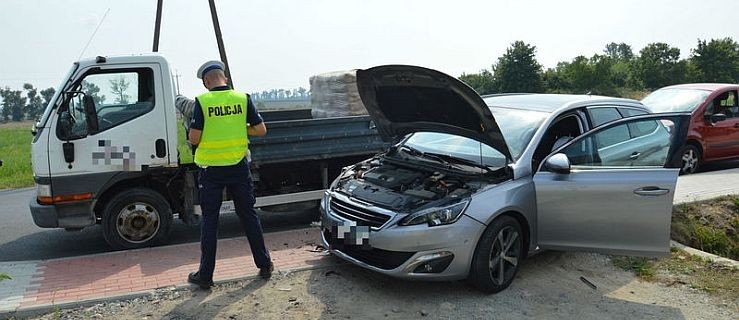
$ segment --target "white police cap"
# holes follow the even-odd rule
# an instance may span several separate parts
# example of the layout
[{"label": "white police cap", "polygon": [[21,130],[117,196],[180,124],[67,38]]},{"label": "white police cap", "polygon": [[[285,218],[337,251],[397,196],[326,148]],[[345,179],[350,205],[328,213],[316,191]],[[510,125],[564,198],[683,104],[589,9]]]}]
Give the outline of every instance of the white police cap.
[{"label": "white police cap", "polygon": [[212,70],[217,69],[225,70],[225,66],[224,65],[221,61],[216,60],[213,60],[206,62],[198,69],[197,74],[198,79],[202,79],[204,75],[208,72]]}]

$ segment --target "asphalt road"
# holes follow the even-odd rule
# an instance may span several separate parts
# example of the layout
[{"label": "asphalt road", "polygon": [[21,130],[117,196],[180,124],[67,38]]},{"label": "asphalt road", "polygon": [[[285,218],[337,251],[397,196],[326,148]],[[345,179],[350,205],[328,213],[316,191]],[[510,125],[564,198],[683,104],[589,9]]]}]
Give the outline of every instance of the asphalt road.
[{"label": "asphalt road", "polygon": [[[33,260],[56,258],[98,253],[110,251],[102,236],[100,225],[86,228],[80,231],[70,232],[60,229],[45,229],[37,227],[33,222],[28,207],[28,202],[35,193],[35,189],[31,188],[0,191],[0,261],[10,261]],[[270,213],[260,212],[262,222],[266,232],[305,227],[318,214],[314,211],[297,211],[285,213]],[[175,219],[169,243],[174,244],[199,241],[199,228],[187,226]],[[219,238],[229,238],[243,235],[235,214],[225,214],[220,218]],[[739,167],[739,161],[729,161],[703,166],[701,172],[731,169]]]},{"label": "asphalt road", "polygon": [[[71,232],[60,229],[46,229],[37,227],[33,222],[27,202],[35,195],[35,188],[20,189],[0,191],[0,261],[38,260],[91,254],[111,251],[103,238],[101,227],[98,225]],[[318,216],[316,210],[302,210],[304,211],[284,212],[277,213],[259,211],[265,232],[270,232],[295,228],[301,228],[306,226]],[[190,227],[175,218],[170,238],[169,244],[175,244],[199,241],[200,233],[198,227]],[[223,214],[219,222],[219,238],[226,238],[243,236],[237,216],[233,214]]]}]

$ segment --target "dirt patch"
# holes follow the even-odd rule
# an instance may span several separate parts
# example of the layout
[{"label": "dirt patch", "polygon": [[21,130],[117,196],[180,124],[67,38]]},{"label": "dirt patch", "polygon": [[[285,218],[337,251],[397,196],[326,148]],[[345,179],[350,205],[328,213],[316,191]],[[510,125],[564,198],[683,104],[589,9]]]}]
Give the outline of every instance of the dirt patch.
[{"label": "dirt patch", "polygon": [[709,200],[678,205],[673,208],[671,238],[686,245],[708,252],[735,260],[739,260],[739,197],[733,196],[727,196]]},{"label": "dirt patch", "polygon": [[633,257],[613,257],[614,264],[622,269],[632,271],[642,280],[659,283],[668,287],[676,285],[680,285],[709,293],[720,300],[729,302],[735,305],[739,304],[739,283],[739,270],[730,266],[712,262],[673,248],[670,258],[660,259],[652,259]]},{"label": "dirt patch", "polygon": [[[399,280],[337,261],[335,267],[277,275],[270,281],[258,279],[242,281],[218,286],[209,292],[191,289],[175,290],[160,290],[153,295],[133,300],[100,304],[92,307],[58,311],[40,317],[46,319],[87,318],[147,319],[198,319],[205,318],[228,319],[405,319],[427,318],[432,319],[594,319],[607,318],[630,319],[654,318],[661,319],[727,319],[735,316],[739,310],[737,301],[726,301],[679,282],[668,284],[656,281],[645,281],[628,272],[614,266],[611,257],[596,254],[544,252],[526,260],[511,287],[495,295],[482,294],[464,282],[416,282]],[[587,284],[581,278],[592,284],[594,288]]]}]

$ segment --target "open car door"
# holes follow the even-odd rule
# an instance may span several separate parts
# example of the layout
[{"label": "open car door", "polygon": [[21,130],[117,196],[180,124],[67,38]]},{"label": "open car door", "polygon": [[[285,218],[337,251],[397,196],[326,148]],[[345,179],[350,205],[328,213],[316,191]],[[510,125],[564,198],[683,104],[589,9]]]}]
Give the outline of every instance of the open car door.
[{"label": "open car door", "polygon": [[543,163],[534,177],[538,207],[537,226],[538,244],[543,249],[592,251],[605,253],[647,256],[669,255],[670,231],[672,204],[679,170],[669,161],[687,135],[689,115],[679,114],[661,114],[626,118],[603,126],[583,135],[554,151]]}]

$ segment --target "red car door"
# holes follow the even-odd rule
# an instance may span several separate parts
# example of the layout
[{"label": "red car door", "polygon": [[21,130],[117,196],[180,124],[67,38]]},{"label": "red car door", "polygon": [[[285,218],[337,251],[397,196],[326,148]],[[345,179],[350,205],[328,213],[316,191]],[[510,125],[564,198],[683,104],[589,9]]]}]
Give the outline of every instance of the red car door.
[{"label": "red car door", "polygon": [[[707,105],[704,113],[705,119],[705,126],[702,133],[706,148],[704,157],[704,161],[709,161],[734,157],[739,157],[739,103],[736,90],[729,90],[719,94]],[[726,120],[716,122],[712,122],[710,117],[715,114],[725,114]]]}]

